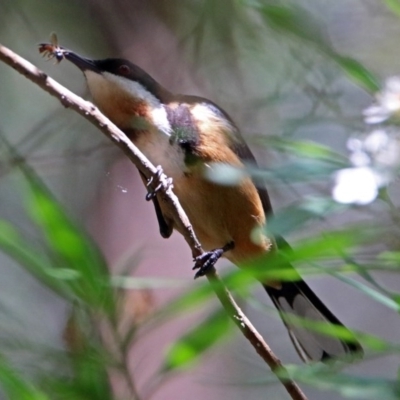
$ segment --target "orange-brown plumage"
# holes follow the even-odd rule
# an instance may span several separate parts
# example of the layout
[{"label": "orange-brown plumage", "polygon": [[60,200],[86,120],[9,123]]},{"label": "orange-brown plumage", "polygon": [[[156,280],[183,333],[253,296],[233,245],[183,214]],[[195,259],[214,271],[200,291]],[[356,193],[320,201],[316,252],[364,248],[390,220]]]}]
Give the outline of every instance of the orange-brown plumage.
[{"label": "orange-brown plumage", "polygon": [[[201,162],[189,168],[189,173],[179,179],[174,179],[174,188],[186,212],[201,243],[206,250],[222,247],[230,241],[234,241],[235,247],[224,255],[236,264],[264,253],[270,249],[271,241],[260,233],[258,239],[254,240],[253,231],[265,225],[265,216],[262,204],[256,188],[250,178],[246,177],[236,186],[226,186],[213,183],[205,178],[204,169],[214,167],[208,163],[221,163],[240,168],[245,167],[232,148],[235,138],[232,132],[233,126],[221,117],[211,113],[205,106],[195,105],[192,109],[192,114],[199,133],[198,142],[194,151]],[[238,216],[239,221],[232,216]]]},{"label": "orange-brown plumage", "polygon": [[149,106],[144,100],[132,97],[122,88],[117,85],[111,83],[104,80],[100,80],[97,75],[93,75],[88,79],[97,80],[99,81],[94,83],[95,87],[93,95],[96,99],[96,104],[103,113],[110,118],[111,121],[122,129],[132,129],[137,125],[138,127],[146,122],[149,127],[148,122],[151,108]]},{"label": "orange-brown plumage", "polygon": [[[262,254],[270,248],[270,241],[264,236],[260,236],[257,244],[251,234],[255,228],[261,228],[264,224],[265,218],[261,203],[255,193],[255,187],[247,177],[238,187],[222,186],[208,181],[196,174],[184,176],[174,182],[174,190],[187,214],[199,239],[206,251],[222,247],[227,243],[232,241],[236,244],[234,248],[224,255],[235,264]],[[231,217],[236,214],[238,219]],[[211,196],[214,201],[209,201]]]},{"label": "orange-brown plumage", "polygon": [[[204,171],[219,162],[242,169],[244,159],[254,161],[252,154],[243,141],[229,116],[215,104],[205,99],[194,96],[174,95],[162,87],[142,69],[126,60],[119,59],[89,60],[63,49],[62,55],[81,68],[85,75],[95,103],[114,123],[127,132],[138,147],[156,165],[161,165],[165,173],[174,179],[174,190],[187,214],[204,249],[209,251],[204,258],[196,259],[196,266],[203,267],[209,262],[213,265],[222,254],[237,265],[242,266],[243,262],[267,253],[276,249],[274,238],[268,238],[262,229],[271,210],[269,198],[265,189],[257,188],[250,177],[245,177],[235,186],[220,185],[207,180]],[[267,292],[280,313],[325,323],[328,328],[342,328],[349,340],[337,339],[334,334],[327,336],[303,329],[286,318],[284,322],[295,347],[303,360],[324,361],[330,358],[348,356],[354,353],[362,353],[361,347],[352,335],[318,298],[298,274],[294,282],[262,282]],[[172,232],[173,221],[163,206],[162,199],[155,196],[153,200],[162,236],[169,237]],[[286,263],[285,268],[294,268]]]}]

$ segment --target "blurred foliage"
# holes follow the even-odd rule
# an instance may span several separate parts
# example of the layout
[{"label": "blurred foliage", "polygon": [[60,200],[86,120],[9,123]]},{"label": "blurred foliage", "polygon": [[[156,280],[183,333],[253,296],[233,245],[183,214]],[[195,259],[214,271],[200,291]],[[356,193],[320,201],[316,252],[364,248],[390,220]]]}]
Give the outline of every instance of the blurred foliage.
[{"label": "blurred foliage", "polygon": [[[27,165],[21,164],[24,181],[29,185],[22,191],[26,206],[26,211],[36,223],[45,239],[48,257],[44,257],[6,221],[0,221],[1,230],[0,248],[48,287],[82,310],[86,324],[93,325],[94,316],[105,318],[115,329],[116,299],[110,283],[110,276],[104,260],[98,249],[84,233],[82,228],[73,224],[59,203],[55,200],[39,178]],[[107,386],[106,362],[94,354],[106,351],[96,347],[91,334],[90,344],[85,332],[80,332],[81,326],[75,321],[75,328],[81,337],[78,350],[74,349],[77,345],[75,336],[70,344],[72,359],[72,375],[68,384],[60,376],[56,383],[56,376],[52,377],[51,390],[46,391],[51,398],[92,398],[105,399]],[[16,376],[10,373],[6,376],[4,388],[11,399],[28,398],[25,394],[32,385],[26,383],[19,385]],[[32,398],[45,399],[45,395],[32,389]],[[19,157],[12,148],[8,146],[10,154]],[[97,339],[97,346],[101,345]],[[50,381],[49,377],[43,381]]]},{"label": "blurred foliage", "polygon": [[173,369],[186,367],[196,361],[202,354],[219,340],[221,340],[229,330],[229,321],[228,317],[224,311],[219,310],[205,320],[194,329],[186,334],[170,348],[165,358],[165,369],[168,371]]},{"label": "blurred foliage", "polygon": [[0,378],[1,386],[4,391],[10,399],[33,400],[45,400],[50,398],[43,392],[36,388],[19,375],[14,369],[2,356],[0,362]]},{"label": "blurred foliage", "polygon": [[387,6],[391,11],[399,16],[400,16],[400,5],[398,1],[394,0],[384,0],[384,1]]},{"label": "blurred foliage", "polygon": [[395,380],[382,379],[376,378],[363,378],[346,375],[338,373],[320,366],[316,366],[305,369],[300,368],[296,366],[289,366],[289,371],[290,375],[300,382],[306,383],[310,382],[317,387],[323,390],[327,390],[332,389],[336,391],[345,398],[354,399],[375,399],[381,397],[385,399],[392,400],[398,399],[400,395],[400,389],[399,382]]},{"label": "blurred foliage", "polygon": [[[233,1],[149,1],[145,7],[139,3],[75,1],[57,4],[45,0],[36,2],[1,0],[0,32],[6,44],[42,67],[34,54],[34,45],[55,29],[65,46],[95,54],[118,54],[130,46],[124,27],[139,36],[142,29],[147,36],[155,23],[166,27],[178,45],[161,42],[168,52],[154,55],[152,65],[163,65],[161,74],[170,69],[166,87],[181,85],[182,64],[187,64],[195,71],[190,78],[235,116],[251,144],[266,151],[270,162],[260,168],[249,165],[245,172],[259,182],[267,182],[282,199],[291,198],[290,202],[283,201],[268,225],[268,234],[291,236],[291,249],[285,248],[275,256],[256,260],[245,270],[237,270],[223,274],[224,282],[256,309],[274,317],[276,312],[258,303],[251,295],[254,278],[292,280],[297,276],[283,266],[290,260],[303,275],[330,275],[355,288],[362,298],[368,298],[393,312],[397,320],[400,307],[400,292],[386,288],[377,277],[377,271],[398,278],[400,222],[395,190],[391,187],[384,188],[375,202],[365,207],[337,203],[331,199],[329,183],[335,171],[349,167],[351,161],[343,151],[346,136],[367,129],[362,121],[361,110],[381,86],[378,77],[399,70],[400,63],[394,59],[387,60],[378,52],[367,58],[364,53],[383,47],[362,38],[358,43],[358,53],[337,38],[373,32],[374,17],[378,16],[391,28],[381,40],[389,47],[389,36],[397,37],[400,11],[399,2],[386,0],[379,5],[372,1],[357,2],[358,19],[364,18],[366,27],[358,25],[361,32],[353,32],[346,24],[345,13],[353,7],[353,2],[306,2],[241,0]],[[181,281],[111,275],[101,251],[76,221],[81,221],[95,194],[93,187],[104,178],[99,166],[104,170],[113,157],[107,143],[94,131],[50,100],[37,101],[39,91],[2,66],[0,80],[9,96],[0,96],[1,169],[1,194],[0,247],[3,251],[2,264],[13,262],[65,301],[70,314],[65,332],[65,346],[60,350],[39,347],[33,342],[25,346],[31,353],[43,351],[52,366],[50,370],[38,363],[34,375],[9,351],[23,346],[6,331],[0,338],[0,387],[7,399],[116,399],[111,383],[115,373],[123,377],[131,399],[147,398],[170,376],[197,365],[210,348],[221,343],[236,330],[221,311],[209,306],[215,293],[204,281],[140,320],[134,319],[127,330],[121,330],[123,315],[121,304],[128,290],[169,288],[182,285]],[[290,377],[321,391],[323,399],[326,390],[335,392],[344,398],[371,399],[400,399],[400,388],[395,366],[387,367],[384,379],[376,369],[372,377],[343,372],[344,365],[288,366]],[[127,359],[130,348],[140,345],[140,340],[163,324],[180,316],[188,317],[198,309],[206,309],[205,318],[171,345],[153,376],[139,391]],[[356,331],[356,335],[366,349],[366,361],[400,353],[400,344],[379,335]],[[84,81],[67,68],[63,71],[52,69],[53,76],[78,91]],[[213,179],[226,184],[242,178],[244,171],[216,169]],[[325,326],[298,318],[298,325],[329,335],[346,336],[348,331],[326,332]],[[262,376],[255,384],[267,385],[274,379],[261,370]],[[169,54],[175,46],[179,49],[173,67]],[[303,195],[316,186],[317,195]],[[80,187],[79,200],[73,195]]]}]

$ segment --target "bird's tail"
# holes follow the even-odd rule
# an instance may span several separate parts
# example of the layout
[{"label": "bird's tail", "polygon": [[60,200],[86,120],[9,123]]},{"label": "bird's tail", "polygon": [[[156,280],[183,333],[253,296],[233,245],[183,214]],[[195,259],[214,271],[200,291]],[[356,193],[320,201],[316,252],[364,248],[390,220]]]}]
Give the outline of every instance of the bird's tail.
[{"label": "bird's tail", "polygon": [[[303,280],[291,282],[282,282],[279,288],[263,285],[275,305],[279,311],[284,323],[288,329],[289,335],[300,357],[306,362],[313,361],[321,361],[325,362],[331,359],[350,359],[362,357],[363,352],[361,346],[354,338],[354,334],[343,325],[321,301]],[[339,326],[342,333],[346,333],[339,338],[335,335],[335,327]],[[322,330],[329,335],[321,334]],[[309,321],[309,328],[307,328],[307,321]],[[346,335],[346,341],[342,338]]]}]

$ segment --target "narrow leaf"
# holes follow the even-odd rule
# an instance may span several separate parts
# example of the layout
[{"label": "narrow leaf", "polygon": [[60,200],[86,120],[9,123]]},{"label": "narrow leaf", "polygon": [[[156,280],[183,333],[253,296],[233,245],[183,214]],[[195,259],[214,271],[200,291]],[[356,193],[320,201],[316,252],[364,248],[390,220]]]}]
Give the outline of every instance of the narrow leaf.
[{"label": "narrow leaf", "polygon": [[290,153],[300,157],[306,157],[330,162],[340,167],[344,167],[348,166],[347,158],[328,147],[318,143],[306,140],[291,140],[277,136],[263,136],[256,139],[257,143],[265,144],[269,148]]},{"label": "narrow leaf", "polygon": [[[291,365],[286,367],[289,374],[294,380],[307,384],[322,390],[331,390],[336,392],[346,398],[361,400],[374,400],[378,399],[393,400],[398,400],[400,393],[400,385],[398,381],[379,378],[366,378],[336,373],[319,367],[318,365],[308,367]],[[284,376],[285,372],[280,374]]]},{"label": "narrow leaf", "polygon": [[99,250],[89,237],[84,233],[83,229],[75,225],[67,215],[62,207],[52,195],[44,184],[34,172],[23,164],[21,168],[26,178],[28,185],[28,189],[26,193],[27,208],[36,222],[42,230],[46,238],[53,257],[54,268],[62,268],[53,275],[61,275],[65,279],[67,271],[70,286],[78,297],[85,302],[97,307],[109,309],[114,308],[112,290],[107,265]]},{"label": "narrow leaf", "polygon": [[230,325],[229,320],[226,314],[222,309],[213,314],[203,322],[172,345],[167,354],[165,360],[164,368],[167,370],[179,369],[187,367],[197,360],[207,350],[225,335],[227,334]]},{"label": "narrow leaf", "polygon": [[348,57],[341,56],[337,54],[333,54],[332,57],[338,64],[352,81],[366,90],[372,93],[376,93],[380,88],[379,82],[377,78],[366,68],[359,62],[352,58]]},{"label": "narrow leaf", "polygon": [[384,0],[384,2],[389,9],[391,11],[395,14],[400,17],[400,1],[398,0]]},{"label": "narrow leaf", "polygon": [[62,296],[72,298],[73,294],[68,285],[66,285],[61,278],[54,275],[54,267],[45,257],[30,246],[18,233],[13,226],[4,220],[0,220],[0,248],[44,284]]},{"label": "narrow leaf", "polygon": [[9,400],[48,400],[50,399],[46,394],[35,388],[33,384],[22,378],[20,374],[11,367],[4,357],[0,356],[0,386],[7,396]]}]

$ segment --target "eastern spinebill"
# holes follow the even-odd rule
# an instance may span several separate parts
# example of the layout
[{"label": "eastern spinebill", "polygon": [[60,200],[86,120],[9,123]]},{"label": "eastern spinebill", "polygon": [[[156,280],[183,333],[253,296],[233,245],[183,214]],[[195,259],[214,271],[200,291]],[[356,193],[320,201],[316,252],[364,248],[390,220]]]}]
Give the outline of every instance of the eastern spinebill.
[{"label": "eastern spinebill", "polygon": [[[124,132],[154,165],[161,166],[166,175],[172,178],[174,191],[187,215],[200,242],[207,253],[197,264],[201,263],[200,275],[221,256],[242,267],[249,261],[276,250],[280,241],[265,234],[266,217],[272,214],[271,203],[266,189],[257,186],[249,176],[233,186],[220,185],[207,179],[203,170],[216,162],[243,169],[245,163],[255,163],[254,157],[242,138],[236,125],[226,112],[210,100],[197,96],[176,94],[172,93],[158,83],[140,67],[124,59],[111,59],[95,60],[84,58],[69,50],[57,48],[53,55],[58,59],[65,57],[82,71],[94,102],[103,113]],[[361,347],[352,334],[332,313],[299,276],[296,280],[277,282],[261,281],[281,315],[297,352],[304,361],[326,361],[333,358],[347,359],[362,355]],[[175,227],[156,192],[152,197],[162,237],[168,238]],[[313,329],[307,329],[287,317],[292,315],[315,322],[323,322],[334,331],[338,325],[346,334],[339,338],[334,335],[324,335]]]}]

